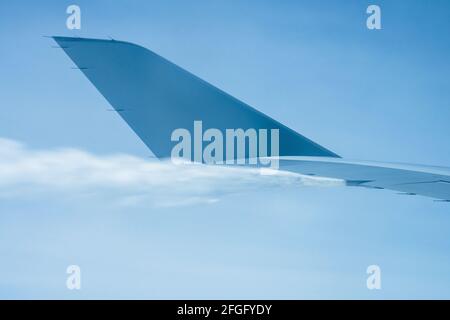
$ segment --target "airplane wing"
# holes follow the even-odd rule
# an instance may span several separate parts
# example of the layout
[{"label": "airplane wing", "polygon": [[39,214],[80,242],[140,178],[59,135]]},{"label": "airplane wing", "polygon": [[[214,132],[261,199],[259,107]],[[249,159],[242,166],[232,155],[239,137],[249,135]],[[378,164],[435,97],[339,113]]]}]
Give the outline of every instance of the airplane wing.
[{"label": "airplane wing", "polygon": [[437,199],[440,201],[450,202],[450,168],[407,164],[375,162],[363,161],[353,161],[339,158],[315,157],[280,157],[280,169],[287,171],[308,175],[341,179],[345,181],[346,185],[378,189],[387,189],[397,191],[401,194],[410,195],[421,195]]},{"label": "airplane wing", "polygon": [[175,128],[189,128],[195,120],[202,120],[205,126],[223,131],[229,128],[279,129],[279,169],[303,174],[342,179],[349,186],[394,190],[407,195],[422,195],[445,201],[450,202],[450,168],[370,162],[354,161],[343,159],[333,152],[224,92],[149,50],[140,46],[124,41],[62,37],[52,37],[83,73],[156,156],[160,158],[170,157],[173,142],[169,137]]}]

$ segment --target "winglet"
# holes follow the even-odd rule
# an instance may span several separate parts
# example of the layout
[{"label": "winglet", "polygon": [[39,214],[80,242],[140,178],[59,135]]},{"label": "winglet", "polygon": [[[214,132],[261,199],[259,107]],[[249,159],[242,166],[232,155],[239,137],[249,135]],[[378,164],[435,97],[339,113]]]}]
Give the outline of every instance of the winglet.
[{"label": "winglet", "polygon": [[338,155],[314,142],[286,126],[233,97],[147,49],[129,42],[54,36],[53,38],[98,90],[116,110],[125,105],[130,106],[132,110],[124,113],[120,112],[121,116],[151,150],[160,158],[169,157],[172,149],[171,133],[177,128],[192,128],[193,121],[202,120],[204,128],[216,128],[224,132],[229,128],[275,129],[279,129],[279,156],[301,156],[338,157]]}]

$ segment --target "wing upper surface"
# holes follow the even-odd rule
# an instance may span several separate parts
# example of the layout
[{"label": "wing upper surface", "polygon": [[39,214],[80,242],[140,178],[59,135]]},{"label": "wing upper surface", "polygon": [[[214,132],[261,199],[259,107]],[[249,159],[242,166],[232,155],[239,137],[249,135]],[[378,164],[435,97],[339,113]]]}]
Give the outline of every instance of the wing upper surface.
[{"label": "wing upper surface", "polygon": [[334,178],[345,180],[348,186],[358,186],[370,188],[388,189],[407,194],[426,196],[445,201],[450,201],[450,168],[440,167],[431,167],[415,165],[352,161],[341,159],[324,158],[320,159],[312,157],[280,157],[280,169],[303,174]]}]

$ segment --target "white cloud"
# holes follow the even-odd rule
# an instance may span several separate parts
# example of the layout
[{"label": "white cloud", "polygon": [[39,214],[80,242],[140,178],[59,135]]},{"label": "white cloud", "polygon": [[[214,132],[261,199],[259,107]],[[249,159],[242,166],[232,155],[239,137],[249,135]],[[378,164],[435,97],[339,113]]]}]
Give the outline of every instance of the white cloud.
[{"label": "white cloud", "polygon": [[37,193],[56,193],[60,194],[105,196],[110,197],[123,206],[146,204],[164,206],[177,206],[201,203],[212,203],[218,200],[221,196],[254,188],[280,186],[293,184],[304,185],[340,185],[339,181],[305,176],[281,171],[271,171],[247,168],[210,166],[194,164],[174,164],[168,161],[146,160],[133,156],[122,154],[103,156],[96,155],[77,149],[70,148],[53,150],[34,150],[14,140],[0,138],[0,197],[22,197]]}]

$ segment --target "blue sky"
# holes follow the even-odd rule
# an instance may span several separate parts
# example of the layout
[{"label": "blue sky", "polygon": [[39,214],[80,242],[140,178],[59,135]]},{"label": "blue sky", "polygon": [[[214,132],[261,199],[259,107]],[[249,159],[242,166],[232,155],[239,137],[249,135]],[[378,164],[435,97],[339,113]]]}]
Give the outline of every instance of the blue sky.
[{"label": "blue sky", "polygon": [[[116,113],[108,112],[108,104],[60,49],[51,48],[55,43],[42,35],[62,35],[121,39],[145,46],[346,158],[450,166],[449,150],[447,146],[450,92],[448,55],[450,48],[450,4],[446,1],[131,1],[76,1],[82,11],[82,30],[73,32],[66,29],[66,7],[75,2],[57,1],[24,2],[1,3],[0,35],[2,39],[0,89],[0,138],[23,143],[20,154],[33,159],[42,154],[58,157],[70,148],[101,160],[121,153],[147,160],[150,153]],[[251,187],[232,185],[232,190],[219,179],[210,184],[193,179],[188,187],[201,197],[213,195],[217,201],[176,206],[153,205],[161,195],[157,193],[147,202],[124,206],[112,201],[117,193],[96,185],[58,191],[38,184],[13,189],[0,188],[0,298],[428,298],[450,298],[449,206],[426,198],[398,196],[394,192],[346,188],[305,187],[283,182],[267,188],[263,181],[252,182]],[[65,288],[66,266],[76,264],[82,268],[82,290],[73,292]],[[369,291],[366,287],[366,267],[371,264],[380,265],[382,272],[382,291]],[[378,4],[382,11],[382,30],[370,31],[365,26],[368,4]]]}]

